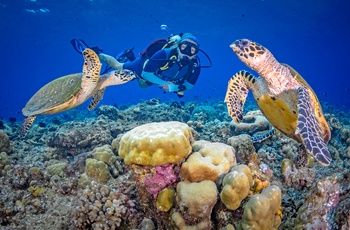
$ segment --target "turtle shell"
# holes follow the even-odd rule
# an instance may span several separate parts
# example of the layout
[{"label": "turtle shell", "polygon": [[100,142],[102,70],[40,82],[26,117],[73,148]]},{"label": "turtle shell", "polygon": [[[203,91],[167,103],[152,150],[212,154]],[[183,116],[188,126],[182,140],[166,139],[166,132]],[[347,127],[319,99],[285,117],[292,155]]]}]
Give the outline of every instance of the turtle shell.
[{"label": "turtle shell", "polygon": [[[75,73],[77,74],[72,74],[61,77],[50,82],[44,86],[32,96],[32,98],[28,101],[26,105],[22,111],[25,116],[31,116],[39,114],[51,114],[50,110],[52,110],[56,107],[66,103],[73,99],[76,94],[81,90],[82,77],[83,73]],[[59,108],[52,113],[61,112]]]}]

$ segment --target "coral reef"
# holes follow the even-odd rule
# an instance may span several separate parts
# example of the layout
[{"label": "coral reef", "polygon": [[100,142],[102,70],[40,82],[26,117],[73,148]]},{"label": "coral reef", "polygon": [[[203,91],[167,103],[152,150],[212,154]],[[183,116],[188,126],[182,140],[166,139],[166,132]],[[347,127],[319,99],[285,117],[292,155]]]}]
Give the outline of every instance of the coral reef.
[{"label": "coral reef", "polygon": [[113,139],[111,131],[104,127],[109,125],[107,125],[107,121],[102,118],[98,118],[97,120],[91,120],[87,122],[68,122],[62,125],[48,142],[48,145],[56,149],[56,151],[67,153],[74,155],[78,154],[82,152],[90,151],[97,146],[111,143]]},{"label": "coral reef", "polygon": [[136,201],[130,199],[130,195],[126,195],[134,190],[133,186],[127,188],[126,186],[115,188],[111,188],[105,185],[101,185],[93,180],[90,186],[86,188],[81,192],[78,195],[74,205],[75,208],[72,214],[73,220],[73,224],[80,229],[84,229],[92,227],[94,229],[118,229],[121,225],[122,220],[127,220],[127,217],[132,215],[138,211],[135,209]]},{"label": "coral reef", "polygon": [[327,177],[317,182],[317,186],[316,188],[303,205],[299,208],[296,223],[296,229],[304,228],[311,229],[331,229],[332,225],[334,221],[332,217],[332,210],[336,208],[339,202],[339,196],[341,192],[341,188],[338,182],[337,183],[337,178]]},{"label": "coral reef", "polygon": [[10,143],[10,139],[8,135],[2,130],[0,130],[0,152],[12,153],[12,149]]},{"label": "coral reef", "polygon": [[256,151],[250,136],[246,134],[240,134],[242,135],[234,136],[233,136],[229,138],[228,137],[227,144],[233,147],[235,151],[236,159],[237,157],[237,162],[246,163],[248,162],[251,157],[252,154]]},{"label": "coral reef", "polygon": [[5,176],[10,167],[9,165],[10,163],[8,158],[8,154],[7,156],[6,152],[0,152],[0,177],[3,176]]},{"label": "coral reef", "polygon": [[284,176],[284,180],[287,186],[294,186],[298,188],[303,186],[310,187],[312,186],[316,176],[316,170],[313,166],[312,168],[307,167],[303,167],[299,168],[294,165],[289,159],[284,159],[282,162],[281,171],[282,169],[282,175]]},{"label": "coral reef", "polygon": [[107,117],[112,120],[117,120],[118,118],[118,109],[116,107],[108,105],[101,105],[100,107],[96,108],[95,113],[100,116],[101,115],[103,115]]},{"label": "coral reef", "polygon": [[202,122],[202,123],[217,119],[218,118],[217,111],[211,106],[196,106],[193,110],[191,114],[191,120],[193,121]]},{"label": "coral reef", "polygon": [[[159,99],[151,99],[132,105],[101,106],[92,112],[77,108],[58,115],[38,117],[26,139],[20,139],[18,132],[20,121],[3,120],[0,136],[1,149],[0,158],[0,229],[104,229],[277,229],[350,229],[350,190],[349,186],[350,132],[349,114],[326,105],[325,116],[332,129],[332,138],[327,145],[334,160],[328,168],[317,164],[304,167],[299,164],[298,143],[279,132],[261,143],[253,143],[251,137],[258,130],[268,130],[270,126],[256,109],[256,105],[247,101],[246,126],[252,125],[249,130],[239,131],[231,121],[223,101],[195,101],[183,102],[171,101],[163,104]],[[127,161],[126,157],[133,149],[145,153],[138,156],[137,161]],[[122,146],[134,140],[134,148],[126,149],[124,159],[120,157]],[[127,142],[123,143],[129,132],[139,127],[142,132],[132,134]],[[154,164],[149,156],[155,157],[159,165]],[[142,128],[142,124],[150,124],[148,129]]]}]

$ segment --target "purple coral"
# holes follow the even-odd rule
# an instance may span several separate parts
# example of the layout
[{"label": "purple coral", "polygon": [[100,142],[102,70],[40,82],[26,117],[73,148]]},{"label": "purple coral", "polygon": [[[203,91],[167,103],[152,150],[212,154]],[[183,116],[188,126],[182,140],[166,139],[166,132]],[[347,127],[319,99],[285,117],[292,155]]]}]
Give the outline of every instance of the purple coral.
[{"label": "purple coral", "polygon": [[146,178],[145,179],[143,183],[147,191],[155,197],[156,197],[159,191],[163,189],[177,180],[177,176],[174,173],[172,165],[168,164],[166,165],[160,166],[156,166],[155,168],[156,172],[153,176]]}]

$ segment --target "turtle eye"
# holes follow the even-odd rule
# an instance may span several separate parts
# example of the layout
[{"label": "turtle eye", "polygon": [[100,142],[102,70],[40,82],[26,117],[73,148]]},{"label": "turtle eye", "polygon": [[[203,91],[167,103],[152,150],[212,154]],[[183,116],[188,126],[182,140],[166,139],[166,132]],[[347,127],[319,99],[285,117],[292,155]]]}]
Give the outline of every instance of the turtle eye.
[{"label": "turtle eye", "polygon": [[242,43],[242,45],[246,46],[247,44],[248,46],[248,41],[247,40],[243,40]]}]

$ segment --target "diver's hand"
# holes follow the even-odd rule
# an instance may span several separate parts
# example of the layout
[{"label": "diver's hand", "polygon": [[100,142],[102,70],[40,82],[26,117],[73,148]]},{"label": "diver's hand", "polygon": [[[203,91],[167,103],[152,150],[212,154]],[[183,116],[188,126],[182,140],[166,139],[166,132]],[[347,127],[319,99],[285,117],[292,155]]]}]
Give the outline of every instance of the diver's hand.
[{"label": "diver's hand", "polygon": [[178,91],[180,92],[175,92],[179,98],[182,98],[184,96],[184,92],[182,91]]},{"label": "diver's hand", "polygon": [[169,85],[167,84],[162,84],[164,85],[159,85],[159,87],[168,92],[169,90]]}]

